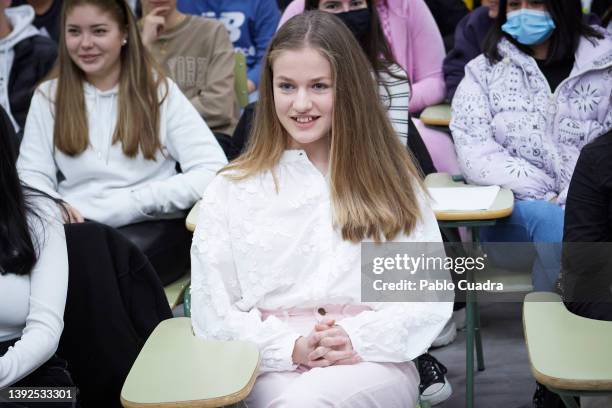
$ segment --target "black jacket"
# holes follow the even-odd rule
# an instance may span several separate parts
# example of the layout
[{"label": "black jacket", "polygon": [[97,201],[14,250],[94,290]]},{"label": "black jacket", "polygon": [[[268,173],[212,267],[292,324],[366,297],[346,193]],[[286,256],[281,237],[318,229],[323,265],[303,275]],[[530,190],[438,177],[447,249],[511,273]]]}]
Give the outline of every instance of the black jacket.
[{"label": "black jacket", "polygon": [[34,91],[39,82],[45,77],[51,69],[55,61],[57,54],[57,45],[50,39],[41,35],[30,37],[24,39],[15,45],[14,50],[14,58],[10,73],[8,87],[9,99],[12,116],[23,131],[27,114],[29,110],[31,99]]},{"label": "black jacket", "polygon": [[453,36],[457,25],[462,18],[467,15],[469,11],[463,0],[424,0],[432,14],[444,41],[446,52],[453,47]]},{"label": "black jacket", "polygon": [[443,64],[443,69],[447,92],[447,99],[452,100],[457,87],[463,78],[465,66],[468,62],[475,58],[482,53],[482,42],[493,25],[495,20],[490,18],[488,14],[488,8],[484,6],[476,9],[467,15],[458,23],[454,36],[454,47],[449,52],[445,58]]},{"label": "black jacket", "polygon": [[[612,196],[612,130],[584,147],[581,152],[574,171],[567,196],[564,227],[563,265],[561,279],[564,300],[582,308],[581,312],[571,309],[577,314],[599,319],[612,320],[612,271]],[[603,308],[598,302],[607,302]]]},{"label": "black jacket", "polygon": [[463,17],[469,13],[469,11],[463,0],[424,0],[430,10],[443,37],[450,34],[453,34],[458,23]]},{"label": "black jacket", "polygon": [[148,336],[160,321],[172,317],[170,309],[157,274],[143,253],[132,243],[115,229],[98,223],[87,222],[80,224],[70,224],[65,227],[69,266],[68,291],[64,316],[64,328],[57,353],[68,362],[68,367],[79,390],[82,406],[89,408],[120,408],[120,392],[129,371]]}]

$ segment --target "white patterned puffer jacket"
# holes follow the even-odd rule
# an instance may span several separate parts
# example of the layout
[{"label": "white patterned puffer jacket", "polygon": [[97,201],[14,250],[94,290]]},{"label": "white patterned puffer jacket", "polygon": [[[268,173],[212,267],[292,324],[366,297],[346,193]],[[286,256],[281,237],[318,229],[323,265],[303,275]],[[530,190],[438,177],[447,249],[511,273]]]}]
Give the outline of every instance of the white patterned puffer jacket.
[{"label": "white patterned puffer jacket", "polygon": [[568,187],[580,151],[583,146],[612,128],[612,37],[607,33],[605,38],[594,43],[582,37],[575,58],[575,63],[570,75],[552,93],[546,79],[539,69],[534,59],[520,51],[506,39],[502,39],[498,47],[503,60],[491,65],[483,54],[466,65],[466,74],[453,99],[451,129],[463,174],[469,182],[482,185],[499,185],[513,190],[516,198],[527,200],[536,199],[553,200],[564,206]]}]

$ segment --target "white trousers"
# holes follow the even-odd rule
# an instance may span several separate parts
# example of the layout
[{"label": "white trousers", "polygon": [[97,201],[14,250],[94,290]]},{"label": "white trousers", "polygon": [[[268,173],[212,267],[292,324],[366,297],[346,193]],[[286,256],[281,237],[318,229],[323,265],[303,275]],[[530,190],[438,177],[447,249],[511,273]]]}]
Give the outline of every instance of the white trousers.
[{"label": "white trousers", "polygon": [[355,365],[333,366],[322,368],[315,368],[302,373],[297,371],[265,373],[259,376],[251,393],[245,401],[248,408],[306,408],[329,407],[364,408],[414,408],[418,398],[419,375],[412,362],[397,364],[363,362]]},{"label": "white trousers", "polygon": [[[363,362],[353,365],[341,365],[303,370],[263,373],[257,379],[252,391],[245,401],[248,408],[306,408],[329,407],[364,408],[414,408],[418,398],[419,376],[413,361],[401,363],[385,363]],[[285,316],[283,320],[303,335],[308,334],[320,318],[316,313],[293,316]],[[339,320],[345,316],[334,314],[329,314],[325,317]]]}]

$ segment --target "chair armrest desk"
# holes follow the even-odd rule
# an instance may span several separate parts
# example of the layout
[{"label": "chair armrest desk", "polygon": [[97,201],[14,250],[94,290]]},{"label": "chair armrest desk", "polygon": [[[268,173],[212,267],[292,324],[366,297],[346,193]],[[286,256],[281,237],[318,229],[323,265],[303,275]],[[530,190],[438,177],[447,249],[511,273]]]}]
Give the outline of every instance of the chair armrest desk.
[{"label": "chair armrest desk", "polygon": [[439,104],[430,106],[424,109],[419,118],[425,125],[432,126],[437,126],[444,127],[448,128],[451,120],[451,108],[449,104]]},{"label": "chair armrest desk", "polygon": [[546,292],[533,292],[526,296],[523,306],[523,326],[529,357],[531,370],[536,380],[560,396],[568,408],[578,407],[571,396],[595,396],[612,394],[612,350],[610,346],[612,335],[612,322],[585,318],[571,313],[562,302],[558,294]]},{"label": "chair armrest desk", "polygon": [[259,353],[256,345],[248,342],[236,341],[209,341],[196,337],[192,331],[190,318],[173,318],[161,322],[148,339],[132,367],[124,384],[121,394],[121,403],[126,408],[197,408],[219,407],[234,404],[246,398],[253,386],[258,373],[259,361]]}]

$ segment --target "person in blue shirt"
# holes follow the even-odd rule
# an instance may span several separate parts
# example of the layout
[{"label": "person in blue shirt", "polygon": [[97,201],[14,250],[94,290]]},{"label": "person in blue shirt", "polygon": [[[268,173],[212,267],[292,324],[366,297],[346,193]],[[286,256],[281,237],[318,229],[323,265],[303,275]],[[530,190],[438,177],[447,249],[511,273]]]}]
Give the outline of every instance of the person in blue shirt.
[{"label": "person in blue shirt", "polygon": [[276,0],[178,0],[177,5],[179,10],[184,13],[200,15],[222,21],[226,27],[236,51],[245,53],[247,60],[248,93],[254,92],[258,86],[262,61],[267,46],[275,32],[280,19],[280,13]]}]

